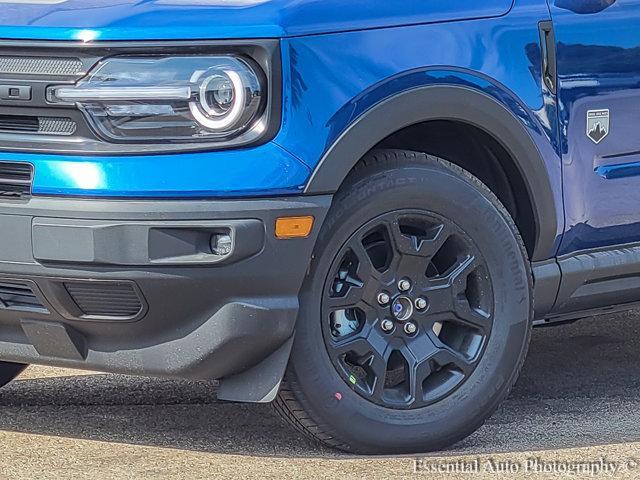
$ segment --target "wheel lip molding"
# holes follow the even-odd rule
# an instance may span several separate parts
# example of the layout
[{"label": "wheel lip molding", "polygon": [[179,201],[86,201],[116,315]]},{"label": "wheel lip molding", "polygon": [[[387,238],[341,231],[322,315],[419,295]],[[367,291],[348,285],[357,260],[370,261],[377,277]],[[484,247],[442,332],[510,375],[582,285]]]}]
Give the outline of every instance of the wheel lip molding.
[{"label": "wheel lip molding", "polygon": [[536,241],[531,260],[546,260],[554,253],[558,218],[555,206],[553,190],[544,161],[533,139],[519,119],[500,102],[486,94],[467,86],[433,85],[410,89],[380,102],[358,117],[328,149],[314,170],[305,188],[305,194],[331,193],[336,191],[358,160],[379,142],[391,134],[407,126],[430,120],[453,120],[462,121],[482,129],[494,137],[516,161],[516,165],[524,179],[534,210],[536,229]]}]

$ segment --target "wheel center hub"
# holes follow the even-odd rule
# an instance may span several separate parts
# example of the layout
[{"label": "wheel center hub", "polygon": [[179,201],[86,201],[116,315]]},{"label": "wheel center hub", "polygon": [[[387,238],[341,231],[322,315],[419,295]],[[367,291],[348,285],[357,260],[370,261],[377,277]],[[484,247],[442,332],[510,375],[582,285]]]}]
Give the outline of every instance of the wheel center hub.
[{"label": "wheel center hub", "polygon": [[396,320],[401,321],[406,321],[410,319],[413,313],[413,303],[409,297],[405,296],[399,296],[392,302],[391,307],[391,312]]}]

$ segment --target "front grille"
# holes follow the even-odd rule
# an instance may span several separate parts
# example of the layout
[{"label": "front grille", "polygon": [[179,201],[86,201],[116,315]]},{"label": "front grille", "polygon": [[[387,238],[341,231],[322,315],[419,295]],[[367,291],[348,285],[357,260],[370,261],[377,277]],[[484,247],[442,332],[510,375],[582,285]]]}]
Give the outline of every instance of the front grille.
[{"label": "front grille", "polygon": [[38,117],[10,115],[0,115],[0,132],[27,132],[36,133],[39,129],[39,124]]},{"label": "front grille", "polygon": [[[63,153],[85,153],[91,144],[102,145],[103,141],[97,137],[81,111],[73,104],[51,104],[47,98],[47,92],[51,85],[70,85],[81,79],[90,69],[110,52],[109,48],[68,45],[63,42],[55,44],[41,43],[18,44],[0,40],[0,86],[3,93],[0,99],[0,150]],[[22,98],[11,94],[12,87],[25,94]]]},{"label": "front grille", "polygon": [[33,169],[31,165],[26,163],[22,163],[4,162],[0,161],[0,198],[22,198],[30,195],[33,178]]},{"label": "front grille", "polygon": [[0,57],[0,75],[24,75],[47,76],[75,76],[83,74],[85,69],[82,61],[78,58],[67,57],[57,58],[53,57],[19,56],[4,55]]},{"label": "front grille", "polygon": [[0,115],[0,133],[26,133],[48,135],[72,135],[76,130],[77,125],[74,121],[68,118],[62,117],[31,116],[23,115]]},{"label": "front grille", "polygon": [[69,118],[59,117],[42,117],[37,117],[39,126],[38,133],[52,135],[71,135],[75,133],[77,126],[75,122]]},{"label": "front grille", "polygon": [[143,305],[135,289],[131,284],[127,283],[85,282],[65,282],[64,285],[67,291],[84,316],[107,318],[113,317],[118,318],[133,318],[139,315],[143,309]]},{"label": "front grille", "polygon": [[27,285],[11,283],[0,282],[0,308],[15,310],[30,311],[34,311],[48,313],[48,311],[39,300],[31,288]]}]

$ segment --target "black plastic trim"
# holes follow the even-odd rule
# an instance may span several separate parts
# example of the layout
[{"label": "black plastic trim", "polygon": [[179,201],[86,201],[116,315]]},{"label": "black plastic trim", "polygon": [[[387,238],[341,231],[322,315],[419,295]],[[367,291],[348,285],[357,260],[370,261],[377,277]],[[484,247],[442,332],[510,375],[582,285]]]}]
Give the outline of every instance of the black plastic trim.
[{"label": "black plastic trim", "polygon": [[555,94],[557,89],[557,71],[556,46],[554,29],[552,21],[543,21],[539,23],[541,51],[541,57],[542,63],[541,68],[542,76],[542,80],[550,92]]},{"label": "black plastic trim", "polygon": [[[62,263],[130,266],[161,265],[212,265],[233,263],[249,257],[259,252],[265,245],[265,225],[258,219],[199,221],[128,221],[45,218],[34,217],[32,223],[33,256],[40,263]],[[216,255],[211,248],[211,239],[217,235],[227,235],[231,238],[230,252]]]},{"label": "black plastic trim", "polygon": [[496,100],[482,93],[467,87],[438,85],[422,87],[403,92],[378,104],[359,117],[326,152],[314,171],[304,193],[311,194],[335,192],[349,172],[362,156],[382,140],[400,129],[418,123],[431,120],[455,120],[471,124],[484,130],[495,138],[515,160],[526,185],[534,210],[536,229],[535,247],[532,257],[532,261],[548,259],[553,253],[558,222],[554,201],[554,195],[542,157],[531,137],[518,119]]},{"label": "black plastic trim", "polygon": [[8,162],[0,161],[0,198],[4,199],[19,200],[23,200],[31,196],[34,173],[33,165],[25,162]]},{"label": "black plastic trim", "polygon": [[212,220],[258,218],[268,218],[274,220],[281,211],[288,212],[292,215],[300,214],[319,208],[328,209],[331,201],[331,195],[321,196],[298,196],[242,199],[192,200],[158,200],[82,199],[67,197],[32,197],[26,202],[0,202],[0,215],[7,215],[52,218],[66,218],[100,220],[116,220],[120,221],[135,220],[151,221]]},{"label": "black plastic trim", "polygon": [[[71,320],[76,320],[80,319],[88,321],[121,322],[130,322],[142,319],[146,314],[148,310],[148,304],[138,285],[134,282],[124,280],[112,281],[106,281],[93,279],[61,278],[51,278],[49,279],[42,279],[44,290],[55,311],[59,313],[65,318]],[[94,315],[88,314],[80,307],[70,291],[67,284],[75,284],[91,284],[97,287],[102,286],[107,287],[115,284],[122,285],[128,285],[132,290],[139,301],[140,305],[139,309],[134,315],[124,316],[102,315]]]},{"label": "black plastic trim", "polygon": [[634,309],[640,305],[640,243],[579,251],[546,261],[532,263],[534,282],[535,326],[558,325],[585,317]]},{"label": "black plastic trim", "polygon": [[74,84],[80,76],[59,76],[48,78],[38,75],[0,75],[1,84],[27,86],[32,88],[32,97],[31,101],[17,100],[0,100],[3,113],[22,116],[65,116],[76,122],[77,130],[74,135],[62,138],[54,135],[19,133],[0,133],[0,151],[44,152],[89,155],[142,155],[202,151],[210,151],[260,145],[272,140],[280,129],[282,110],[282,72],[280,46],[278,39],[249,39],[251,40],[119,42],[100,42],[0,41],[0,55],[6,53],[15,56],[31,56],[78,57],[87,71],[101,59],[116,55],[143,54],[147,55],[188,54],[236,54],[249,57],[260,66],[267,78],[267,104],[262,118],[268,128],[259,133],[250,129],[236,137],[225,141],[188,143],[182,142],[157,144],[145,143],[110,143],[101,138],[81,112],[71,105],[48,103],[45,90],[52,84]]},{"label": "black plastic trim", "polygon": [[[48,311],[0,309],[0,359],[4,361],[64,366],[118,373],[199,379],[225,378],[258,366],[261,385],[246,393],[247,397],[260,400],[274,392],[284,367],[299,308],[298,294],[307,272],[317,236],[331,204],[331,195],[241,200],[168,200],[162,201],[84,200],[40,197],[21,202],[0,202],[0,279],[32,286]],[[88,316],[73,302],[64,284],[69,282],[129,283],[144,304],[140,313],[133,318]],[[190,233],[209,232],[208,227],[234,229],[237,237],[229,256],[222,261],[212,263],[206,256],[195,258],[190,254],[192,245],[199,246],[201,238]],[[277,217],[311,215],[316,219],[311,232],[307,238],[278,239],[274,232]],[[161,243],[151,251],[172,260],[157,262],[156,254],[144,256],[156,240]],[[85,230],[81,234],[67,235],[64,230],[80,226]],[[153,228],[161,228],[161,237],[167,234],[174,239],[153,238]],[[100,232],[111,225],[115,227],[106,237]],[[33,235],[34,226],[45,226],[39,235]],[[61,228],[64,235],[55,234],[55,228]],[[36,257],[38,252],[45,254],[46,260]],[[103,252],[94,258],[86,253]],[[234,395],[245,395],[233,387]]]},{"label": "black plastic trim", "polygon": [[562,277],[559,293],[551,314],[558,315],[640,302],[640,243],[582,251],[557,258]]},{"label": "black plastic trim", "polygon": [[[19,280],[8,278],[2,278],[0,281],[0,309],[7,309],[27,313],[37,313],[48,314],[51,308],[45,300],[41,292],[35,283],[31,281]],[[6,302],[6,295],[7,291],[3,292],[6,288],[11,289],[16,288],[23,289],[25,296],[31,296],[33,301],[25,303],[15,302]]]},{"label": "black plastic trim", "polygon": [[543,318],[552,310],[556,302],[561,280],[561,271],[555,258],[545,261],[535,262],[531,265],[534,279],[534,313],[536,319]]}]

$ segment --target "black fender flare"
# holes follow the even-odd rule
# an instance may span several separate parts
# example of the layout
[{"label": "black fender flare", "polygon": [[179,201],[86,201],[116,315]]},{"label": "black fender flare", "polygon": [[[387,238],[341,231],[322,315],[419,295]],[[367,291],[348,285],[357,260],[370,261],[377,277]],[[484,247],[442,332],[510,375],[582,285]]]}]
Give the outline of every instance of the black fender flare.
[{"label": "black fender flare", "polygon": [[535,246],[531,260],[546,260],[552,252],[556,237],[558,219],[555,206],[553,190],[544,161],[535,143],[520,120],[497,100],[482,92],[465,86],[431,85],[404,91],[377,104],[358,117],[327,150],[315,168],[305,188],[305,194],[335,193],[358,160],[379,142],[400,129],[414,124],[431,120],[455,120],[464,122],[480,128],[495,138],[515,160],[518,169],[525,183],[535,216],[536,233]]}]

